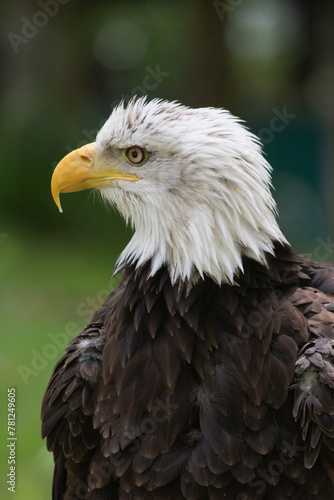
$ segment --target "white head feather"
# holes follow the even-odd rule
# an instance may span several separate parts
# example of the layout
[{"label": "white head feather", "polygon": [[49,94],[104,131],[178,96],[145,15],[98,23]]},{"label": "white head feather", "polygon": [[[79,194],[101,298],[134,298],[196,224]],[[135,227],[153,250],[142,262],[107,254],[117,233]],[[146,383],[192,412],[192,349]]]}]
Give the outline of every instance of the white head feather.
[{"label": "white head feather", "polygon": [[[115,108],[97,136],[97,151],[103,155],[107,151],[119,170],[136,174],[142,179],[135,182],[120,180],[115,182],[115,187],[101,189],[102,196],[111,203],[115,204],[126,220],[130,220],[135,229],[134,235],[118,260],[117,267],[122,268],[126,262],[134,262],[138,266],[152,258],[152,276],[162,265],[167,265],[173,282],[179,279],[193,282],[207,274],[219,283],[234,283],[234,278],[242,268],[242,256],[249,257],[266,264],[265,252],[272,252],[274,241],[286,242],[275,219],[276,206],[270,192],[270,176],[271,168],[264,158],[257,138],[226,110],[210,108],[191,109],[174,102],[155,100],[148,103],[142,98],[131,101],[125,109],[122,104]],[[131,166],[120,152],[131,146],[139,146],[148,152],[148,160],[141,166]]]}]

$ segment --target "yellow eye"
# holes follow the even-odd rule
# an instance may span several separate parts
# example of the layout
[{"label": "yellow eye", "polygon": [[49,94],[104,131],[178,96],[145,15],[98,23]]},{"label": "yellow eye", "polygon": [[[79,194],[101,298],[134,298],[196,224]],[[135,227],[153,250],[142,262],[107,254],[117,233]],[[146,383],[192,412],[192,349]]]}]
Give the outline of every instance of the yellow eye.
[{"label": "yellow eye", "polygon": [[128,161],[135,165],[141,165],[147,159],[147,155],[146,151],[141,148],[137,146],[132,146],[128,148],[127,148],[125,152],[125,155]]}]

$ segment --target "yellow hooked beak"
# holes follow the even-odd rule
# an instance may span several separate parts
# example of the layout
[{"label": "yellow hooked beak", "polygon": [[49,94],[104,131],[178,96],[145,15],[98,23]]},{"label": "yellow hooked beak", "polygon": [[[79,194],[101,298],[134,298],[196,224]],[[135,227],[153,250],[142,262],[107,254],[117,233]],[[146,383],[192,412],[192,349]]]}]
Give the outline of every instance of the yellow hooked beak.
[{"label": "yellow hooked beak", "polygon": [[91,143],[73,151],[64,157],[58,164],[54,171],[51,182],[51,189],[53,198],[61,213],[62,211],[59,197],[60,193],[66,193],[84,190],[86,189],[107,186],[112,186],[112,181],[117,179],[135,181],[140,179],[138,176],[121,172],[113,168],[99,170],[96,160],[96,143]]}]

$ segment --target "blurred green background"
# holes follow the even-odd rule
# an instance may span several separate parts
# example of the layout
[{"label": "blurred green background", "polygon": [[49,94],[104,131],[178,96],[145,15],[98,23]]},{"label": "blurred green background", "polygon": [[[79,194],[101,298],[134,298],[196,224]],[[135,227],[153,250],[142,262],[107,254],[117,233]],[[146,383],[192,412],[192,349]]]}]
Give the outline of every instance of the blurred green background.
[{"label": "blurred green background", "polygon": [[178,100],[187,105],[225,107],[245,120],[250,128],[263,139],[265,154],[274,168],[273,181],[280,214],[280,223],[289,240],[298,251],[313,253],[315,258],[332,260],[331,236],[334,228],[333,178],[334,88],[334,3],[328,0],[320,4],[312,0],[182,0],[160,1],[17,0],[2,3],[0,8],[1,38],[0,190],[1,400],[1,498],[11,498],[5,483],[9,467],[7,463],[7,387],[15,387],[17,397],[16,500],[51,498],[52,459],[40,437],[40,407],[44,391],[54,366],[70,337],[79,332],[116,282],[109,280],[115,260],[132,233],[112,209],[106,210],[98,198],[84,191],[62,197],[64,213],[60,216],[50,196],[50,180],[54,166],[68,152],[93,139],[114,105],[136,94]]}]

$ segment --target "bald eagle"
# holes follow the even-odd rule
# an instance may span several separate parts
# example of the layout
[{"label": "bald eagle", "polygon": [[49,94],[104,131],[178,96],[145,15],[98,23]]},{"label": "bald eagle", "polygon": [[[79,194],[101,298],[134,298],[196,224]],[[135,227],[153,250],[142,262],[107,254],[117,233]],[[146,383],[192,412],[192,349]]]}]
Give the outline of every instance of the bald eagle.
[{"label": "bald eagle", "polygon": [[118,287],[95,314],[82,333],[73,339],[56,365],[42,403],[42,435],[54,457],[53,499],[119,500],[324,499],[334,498],[334,264],[309,262],[308,257],[295,254],[275,221],[276,206],[271,194],[270,167],[262,155],[259,140],[226,110],[210,108],[191,109],[175,102],[139,99],[118,105],[97,135],[96,141],[70,153],[57,165],[52,178],[52,196],[61,211],[59,194],[91,188],[98,189],[105,201],[112,203],[134,228],[134,235],[117,261],[114,273],[123,273]]}]

